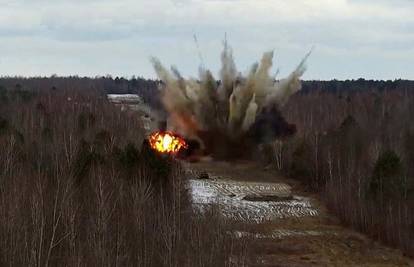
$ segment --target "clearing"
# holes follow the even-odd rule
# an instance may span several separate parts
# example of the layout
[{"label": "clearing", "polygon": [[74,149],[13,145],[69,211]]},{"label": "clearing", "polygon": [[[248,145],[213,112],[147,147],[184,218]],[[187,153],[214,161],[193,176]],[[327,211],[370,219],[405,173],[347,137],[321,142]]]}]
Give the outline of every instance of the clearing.
[{"label": "clearing", "polygon": [[[254,266],[376,266],[414,266],[414,262],[410,259],[403,256],[399,250],[389,248],[341,225],[338,219],[328,212],[316,195],[305,192],[298,182],[284,178],[272,171],[263,168],[252,162],[202,162],[186,164],[186,169],[191,178],[190,184],[193,200],[197,208],[202,209],[211,204],[218,204],[221,208],[223,216],[235,220],[233,234],[240,238],[254,238]],[[201,173],[208,173],[208,179],[198,179]]]}]

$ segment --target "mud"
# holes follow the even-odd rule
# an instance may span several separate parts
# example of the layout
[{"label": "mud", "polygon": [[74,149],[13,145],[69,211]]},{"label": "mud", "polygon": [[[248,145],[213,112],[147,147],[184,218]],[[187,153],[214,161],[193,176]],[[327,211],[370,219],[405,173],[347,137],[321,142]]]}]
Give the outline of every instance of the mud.
[{"label": "mud", "polygon": [[[253,240],[248,266],[368,266],[372,267],[391,266],[414,266],[413,260],[406,257],[398,250],[387,247],[363,235],[341,225],[338,219],[330,213],[318,196],[307,192],[296,182],[285,178],[252,162],[204,162],[186,165],[190,179],[190,186],[195,207],[202,210],[212,205],[218,205],[221,209],[224,217],[233,221],[234,229],[229,232],[240,240],[246,239]],[[207,172],[210,179],[196,179],[199,172]],[[239,259],[232,259],[236,264]]]}]

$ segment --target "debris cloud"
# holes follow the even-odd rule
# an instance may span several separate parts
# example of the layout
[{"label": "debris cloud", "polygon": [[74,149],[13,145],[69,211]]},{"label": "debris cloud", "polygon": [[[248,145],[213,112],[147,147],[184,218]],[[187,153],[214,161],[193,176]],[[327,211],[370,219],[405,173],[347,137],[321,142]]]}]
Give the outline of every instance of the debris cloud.
[{"label": "debris cloud", "polygon": [[285,105],[291,95],[301,89],[300,78],[306,70],[305,63],[311,52],[306,55],[297,67],[287,78],[276,80],[276,74],[271,74],[274,52],[270,51],[264,53],[259,63],[253,64],[246,76],[237,70],[232,51],[225,39],[223,50],[221,54],[221,68],[219,72],[219,80],[216,80],[212,73],[200,65],[198,79],[190,78],[185,80],[176,67],[172,66],[170,70],[164,67],[157,58],[152,58],[151,61],[158,76],[165,85],[162,89],[162,102],[168,114],[167,123],[167,129],[179,134],[187,139],[196,140],[199,144],[200,148],[214,155],[219,150],[236,150],[234,146],[244,147],[250,144],[255,145],[274,140],[275,138],[289,136],[295,133],[295,126],[287,123],[279,111],[279,108]]}]

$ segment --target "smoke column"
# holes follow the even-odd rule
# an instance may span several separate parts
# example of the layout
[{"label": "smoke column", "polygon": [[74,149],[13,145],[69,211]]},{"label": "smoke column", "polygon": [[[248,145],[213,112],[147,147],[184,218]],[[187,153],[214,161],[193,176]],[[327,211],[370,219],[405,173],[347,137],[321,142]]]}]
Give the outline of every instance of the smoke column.
[{"label": "smoke column", "polygon": [[246,144],[257,144],[271,141],[278,137],[293,135],[295,131],[295,126],[287,123],[278,110],[285,104],[291,95],[301,89],[300,78],[306,70],[305,63],[311,52],[307,54],[292,73],[286,78],[278,80],[270,72],[273,62],[273,51],[264,53],[259,63],[253,64],[247,74],[243,75],[237,71],[231,49],[224,40],[224,48],[221,54],[221,66],[218,82],[210,71],[200,66],[198,79],[185,79],[175,67],[165,68],[157,58],[151,58],[152,63],[159,78],[164,82],[165,86],[162,90],[162,102],[168,114],[167,123],[167,128],[189,139],[197,141],[202,149],[214,154],[219,150],[245,150]]}]

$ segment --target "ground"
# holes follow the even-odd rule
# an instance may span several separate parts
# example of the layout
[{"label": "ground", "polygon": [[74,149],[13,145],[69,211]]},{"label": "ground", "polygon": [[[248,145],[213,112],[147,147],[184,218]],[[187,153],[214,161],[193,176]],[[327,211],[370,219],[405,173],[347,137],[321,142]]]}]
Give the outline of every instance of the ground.
[{"label": "ground", "polygon": [[[248,238],[254,240],[252,252],[254,256],[253,266],[392,266],[414,266],[414,262],[410,259],[403,256],[399,250],[389,248],[341,225],[338,219],[330,213],[316,195],[305,192],[298,182],[284,178],[273,171],[251,162],[203,162],[187,164],[186,168],[191,178],[190,182],[193,199],[197,208],[201,209],[213,203],[219,204],[222,208],[224,216],[239,222],[234,224],[233,234],[240,238]],[[199,174],[204,172],[208,173],[209,179],[197,179]]]}]

